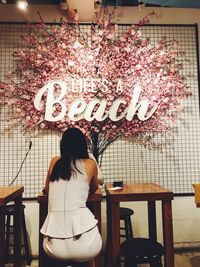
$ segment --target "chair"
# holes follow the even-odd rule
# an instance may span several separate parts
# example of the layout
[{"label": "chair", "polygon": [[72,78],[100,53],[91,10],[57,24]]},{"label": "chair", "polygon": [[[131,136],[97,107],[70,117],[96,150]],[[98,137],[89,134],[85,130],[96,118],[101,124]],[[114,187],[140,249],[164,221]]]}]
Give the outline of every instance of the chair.
[{"label": "chair", "polygon": [[[13,258],[14,255],[9,253],[10,251],[10,249],[9,248],[14,246],[11,239],[14,239],[10,237],[13,237],[13,218],[12,219],[10,218],[14,216],[15,212],[15,206],[11,204],[6,206],[6,211],[5,216],[6,214],[5,231],[5,261],[7,264],[9,260]],[[25,258],[27,262],[27,265],[31,265],[32,257],[30,254],[30,251],[28,241],[26,226],[25,219],[24,208],[25,210],[25,205],[22,205],[22,249],[24,246],[25,254]],[[11,223],[12,220],[12,225]]]},{"label": "chair", "polygon": [[123,235],[124,234],[120,234],[120,237],[125,237],[126,240],[134,238],[133,237],[133,232],[132,228],[131,217],[134,213],[134,211],[133,210],[128,208],[120,207],[120,221],[121,219],[124,223],[124,227],[120,227],[120,230],[122,230],[126,233]]},{"label": "chair", "polygon": [[151,267],[162,267],[162,263],[161,258],[164,253],[164,247],[159,243],[150,239],[146,238],[133,238],[123,242],[121,245],[121,253],[125,258],[125,267],[137,267],[137,264],[148,263],[149,263]]}]

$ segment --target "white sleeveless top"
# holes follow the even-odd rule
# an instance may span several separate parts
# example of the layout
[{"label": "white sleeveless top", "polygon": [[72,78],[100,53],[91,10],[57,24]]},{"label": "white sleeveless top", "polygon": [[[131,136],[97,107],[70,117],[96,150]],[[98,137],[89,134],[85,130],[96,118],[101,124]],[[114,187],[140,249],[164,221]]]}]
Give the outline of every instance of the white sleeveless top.
[{"label": "white sleeveless top", "polygon": [[95,218],[91,211],[86,207],[86,202],[88,198],[89,188],[86,171],[83,160],[77,160],[76,165],[81,174],[75,168],[69,181],[61,179],[57,180],[59,181],[50,182],[49,186],[48,203],[48,214],[44,223],[40,231],[43,235],[52,237],[57,238],[70,238],[88,231],[94,227],[98,222]]}]

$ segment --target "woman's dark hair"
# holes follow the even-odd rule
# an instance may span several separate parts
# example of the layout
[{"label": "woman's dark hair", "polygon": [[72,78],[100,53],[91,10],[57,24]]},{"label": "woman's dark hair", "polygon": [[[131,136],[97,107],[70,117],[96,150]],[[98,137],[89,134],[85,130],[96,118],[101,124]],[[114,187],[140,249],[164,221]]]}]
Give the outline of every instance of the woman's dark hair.
[{"label": "woman's dark hair", "polygon": [[76,160],[79,159],[85,159],[89,158],[86,139],[84,135],[80,129],[76,128],[68,128],[63,134],[62,138],[60,142],[60,153],[61,157],[56,163],[51,174],[50,179],[52,181],[59,180],[60,178],[64,180],[70,180],[71,175],[74,170],[74,168],[78,171],[80,172],[76,166]]}]

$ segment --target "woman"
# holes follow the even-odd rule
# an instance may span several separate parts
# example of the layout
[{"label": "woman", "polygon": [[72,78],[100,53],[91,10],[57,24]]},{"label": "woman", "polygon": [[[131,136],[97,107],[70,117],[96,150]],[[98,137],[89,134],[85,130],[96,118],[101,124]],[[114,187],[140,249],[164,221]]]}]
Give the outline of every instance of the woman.
[{"label": "woman", "polygon": [[76,128],[70,128],[64,132],[60,144],[60,157],[54,157],[50,164],[46,181],[46,189],[48,192],[49,203],[48,201],[48,214],[41,231],[44,236],[43,247],[48,256],[64,261],[83,262],[89,261],[101,252],[102,240],[97,227],[97,221],[94,216],[86,206],[89,191],[94,193],[98,186],[97,172],[97,165],[95,161],[89,158],[86,139],[81,131]]}]

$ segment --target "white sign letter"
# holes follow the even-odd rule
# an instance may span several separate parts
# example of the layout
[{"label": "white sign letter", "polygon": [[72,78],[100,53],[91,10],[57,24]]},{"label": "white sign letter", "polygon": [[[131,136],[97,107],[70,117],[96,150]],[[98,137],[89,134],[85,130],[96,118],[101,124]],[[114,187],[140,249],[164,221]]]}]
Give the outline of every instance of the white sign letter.
[{"label": "white sign letter", "polygon": [[86,105],[85,101],[82,99],[78,99],[74,101],[70,108],[68,115],[70,119],[70,120],[75,121],[77,121],[83,118],[83,112],[85,111]]},{"label": "white sign letter", "polygon": [[142,121],[148,120],[153,114],[156,110],[157,108],[157,104],[147,113],[149,105],[149,101],[147,100],[142,100],[141,103],[141,105],[138,111],[138,115],[137,113],[138,118]]},{"label": "white sign letter", "polygon": [[[95,119],[98,121],[103,121],[108,116],[107,112],[105,115],[106,104],[107,106],[107,100],[105,99],[101,100],[97,99],[93,99],[88,105],[84,116],[87,121],[91,121]],[[97,107],[96,111],[94,111],[94,108]]]},{"label": "white sign letter", "polygon": [[117,113],[120,105],[122,104],[126,105],[126,101],[122,99],[119,99],[115,100],[115,101],[111,107],[109,111],[109,118],[113,121],[118,121],[124,117],[126,112],[126,109],[123,111],[121,115],[117,116]]},{"label": "white sign letter", "polygon": [[122,82],[122,81],[120,78],[117,83],[116,92],[119,94],[123,93]]},{"label": "white sign letter", "polygon": [[108,80],[104,79],[102,79],[102,89],[101,89],[103,93],[104,91],[104,93],[108,91],[108,87],[107,83],[108,85]]},{"label": "white sign letter", "polygon": [[145,99],[141,100],[141,101],[139,104],[138,102],[141,91],[142,90],[140,86],[136,86],[134,90],[133,96],[130,104],[128,108],[128,111],[126,117],[128,121],[131,121],[136,113],[137,110],[138,112],[137,117],[138,115],[139,120],[144,121],[150,118],[156,110],[157,109],[157,105],[155,105],[152,109],[152,110],[147,113],[148,108],[149,104],[149,101]]},{"label": "white sign letter", "polygon": [[[45,118],[43,118],[47,121],[51,121],[53,122],[61,120],[64,118],[66,111],[66,107],[61,101],[61,100],[64,96],[66,94],[67,88],[64,83],[63,83],[59,81],[53,81],[55,82],[50,82],[39,90],[34,100],[34,105],[37,110],[41,110],[41,102],[43,94],[47,91],[47,96],[45,112]],[[54,107],[52,107],[56,104],[58,104],[61,106],[61,110],[59,114],[55,116],[53,115],[54,111]],[[54,98],[55,84],[56,86],[56,84],[60,86],[61,91],[59,96],[56,98]]]}]

